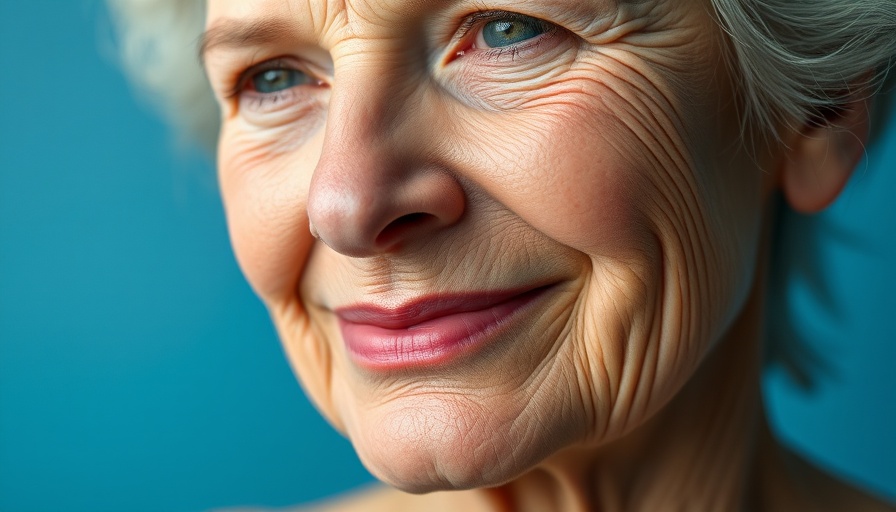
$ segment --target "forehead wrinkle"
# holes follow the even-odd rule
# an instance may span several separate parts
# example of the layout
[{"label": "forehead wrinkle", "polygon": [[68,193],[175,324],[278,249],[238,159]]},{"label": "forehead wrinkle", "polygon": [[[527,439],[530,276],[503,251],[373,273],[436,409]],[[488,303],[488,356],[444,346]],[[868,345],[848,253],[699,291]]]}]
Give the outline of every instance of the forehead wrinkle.
[{"label": "forehead wrinkle", "polygon": [[[428,13],[437,12],[453,4],[466,4],[474,10],[486,10],[488,6],[485,0],[293,0],[285,2],[260,2],[266,8],[258,9],[258,17],[223,17],[217,20],[210,20],[209,27],[199,40],[199,55],[201,62],[211,50],[221,47],[233,49],[254,45],[258,46],[293,37],[299,25],[295,20],[301,11],[320,38],[326,34],[333,35],[333,29],[342,34],[341,38],[357,39],[372,25],[384,28],[395,22],[415,20]],[[546,0],[547,4],[557,2],[567,7],[572,6],[577,10],[592,2],[627,3],[638,3],[656,0],[586,0],[582,2],[570,2],[566,0]]]},{"label": "forehead wrinkle", "polygon": [[323,2],[316,0],[300,0],[278,3],[280,9],[269,6],[247,16],[230,17],[224,16],[214,20],[209,20],[209,26],[199,39],[198,51],[201,62],[214,48],[239,49],[254,46],[261,46],[308,35],[308,24],[320,38],[334,30],[346,30],[345,16],[347,11],[346,0],[327,0]]},{"label": "forehead wrinkle", "polygon": [[[325,0],[323,3],[318,0],[306,0],[306,8],[310,15],[312,24],[318,32],[322,34],[329,31],[337,19],[342,18],[345,22],[348,9],[348,5],[347,0]],[[348,23],[344,22],[345,28],[351,34],[351,28]],[[321,10],[318,20],[317,12]]]},{"label": "forehead wrinkle", "polygon": [[383,24],[382,26],[399,21],[416,20],[425,14],[437,12],[452,4],[467,3],[482,4],[481,0],[340,0],[345,6],[352,34],[357,34],[361,32],[360,28],[365,23],[376,25]]}]

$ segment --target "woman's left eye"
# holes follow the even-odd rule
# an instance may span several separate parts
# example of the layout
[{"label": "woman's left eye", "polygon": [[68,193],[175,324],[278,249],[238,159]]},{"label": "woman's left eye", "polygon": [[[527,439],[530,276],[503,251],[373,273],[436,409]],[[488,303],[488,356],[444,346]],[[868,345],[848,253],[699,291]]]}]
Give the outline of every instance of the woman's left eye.
[{"label": "woman's left eye", "polygon": [[501,48],[513,45],[536,37],[543,34],[549,30],[547,22],[527,16],[516,14],[505,18],[495,19],[484,24],[477,36],[477,46],[488,48]]}]

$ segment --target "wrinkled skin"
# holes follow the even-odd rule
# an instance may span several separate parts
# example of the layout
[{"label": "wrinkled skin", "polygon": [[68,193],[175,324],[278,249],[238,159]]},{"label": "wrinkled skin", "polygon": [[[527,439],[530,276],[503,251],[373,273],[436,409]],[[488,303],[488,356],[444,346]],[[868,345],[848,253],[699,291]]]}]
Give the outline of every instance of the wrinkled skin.
[{"label": "wrinkled skin", "polygon": [[[689,380],[739,317],[756,288],[780,152],[752,153],[741,142],[741,125],[720,31],[706,2],[700,0],[495,2],[209,0],[208,27],[233,29],[233,21],[270,20],[266,40],[229,44],[226,37],[210,37],[204,65],[224,111],[219,153],[220,180],[235,252],[249,282],[269,308],[296,374],[325,417],[350,438],[366,466],[385,482],[411,492],[496,486],[513,480],[544,461],[575,448],[593,449],[623,438],[655,416]],[[515,288],[549,283],[552,288],[485,347],[443,364],[385,373],[357,366],[346,352],[333,310],[357,302],[392,306],[426,294]],[[522,13],[560,26],[504,52],[481,47],[477,24],[458,36],[465,19],[484,8]],[[264,94],[246,85],[259,64],[277,58],[276,68],[297,69],[311,78],[277,93]]]}]

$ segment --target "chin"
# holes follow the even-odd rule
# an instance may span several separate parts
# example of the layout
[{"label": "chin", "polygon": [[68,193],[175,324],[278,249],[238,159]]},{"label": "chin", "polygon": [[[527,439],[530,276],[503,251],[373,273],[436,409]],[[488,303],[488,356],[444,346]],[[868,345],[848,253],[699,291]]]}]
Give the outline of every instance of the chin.
[{"label": "chin", "polygon": [[542,421],[525,410],[501,409],[494,406],[492,411],[483,410],[490,406],[465,397],[446,394],[426,396],[387,406],[363,419],[366,424],[350,428],[349,434],[362,461],[369,471],[382,481],[405,492],[418,494],[436,491],[457,490],[498,486],[518,477],[570,442],[571,438],[557,434],[569,430],[567,420],[555,416],[553,421]]}]

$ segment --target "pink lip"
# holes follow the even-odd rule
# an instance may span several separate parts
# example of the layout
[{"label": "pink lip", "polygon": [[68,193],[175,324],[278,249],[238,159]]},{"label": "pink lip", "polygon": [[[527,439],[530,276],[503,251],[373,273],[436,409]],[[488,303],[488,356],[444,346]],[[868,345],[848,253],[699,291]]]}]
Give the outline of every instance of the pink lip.
[{"label": "pink lip", "polygon": [[366,304],[336,309],[336,313],[345,344],[354,361],[365,368],[386,370],[434,365],[446,362],[484,343],[504,326],[512,315],[545,291],[547,286],[520,290],[432,296],[420,298],[396,308],[385,308],[374,305]]}]

